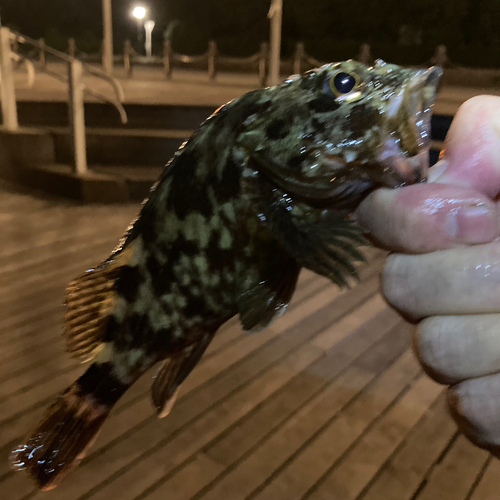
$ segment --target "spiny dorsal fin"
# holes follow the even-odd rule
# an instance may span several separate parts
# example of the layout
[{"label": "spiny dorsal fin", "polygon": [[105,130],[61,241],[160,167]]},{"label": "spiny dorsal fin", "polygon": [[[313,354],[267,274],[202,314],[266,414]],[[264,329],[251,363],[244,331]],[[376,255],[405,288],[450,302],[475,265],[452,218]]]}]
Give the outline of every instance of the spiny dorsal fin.
[{"label": "spiny dorsal fin", "polygon": [[185,348],[168,359],[164,361],[154,379],[151,389],[151,395],[153,403],[158,413],[158,418],[163,418],[169,414],[172,408],[178,393],[179,386],[194,368],[201,358],[213,337],[213,335],[207,333],[199,340],[194,344]]},{"label": "spiny dorsal fin", "polygon": [[86,362],[94,358],[103,347],[103,341],[109,316],[114,308],[116,298],[113,288],[122,267],[128,263],[133,251],[133,243],[124,250],[113,255],[112,259],[105,262],[97,268],[88,271],[78,277],[69,284],[66,291],[66,301],[67,309],[65,317],[65,335],[68,351],[76,358]]}]

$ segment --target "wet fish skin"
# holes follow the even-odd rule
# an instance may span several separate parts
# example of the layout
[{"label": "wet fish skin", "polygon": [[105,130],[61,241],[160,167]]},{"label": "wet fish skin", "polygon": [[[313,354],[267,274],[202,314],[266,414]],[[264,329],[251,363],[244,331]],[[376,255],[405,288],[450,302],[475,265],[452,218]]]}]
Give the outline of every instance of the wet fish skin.
[{"label": "wet fish skin", "polygon": [[[245,330],[258,332],[284,311],[293,294],[300,269],[305,266],[343,286],[356,274],[355,262],[363,259],[356,247],[364,242],[359,230],[346,218],[369,192],[379,186],[393,187],[419,181],[425,177],[425,161],[421,161],[428,147],[430,108],[435,96],[439,70],[409,70],[380,62],[372,69],[352,60],[319,68],[276,87],[254,91],[221,107],[173,157],[119,246],[104,263],[73,281],[68,288],[65,330],[69,352],[84,361],[96,358],[86,373],[58,397],[23,445],[13,452],[14,468],[27,469],[40,488],[47,490],[56,486],[77,464],[91,444],[113,405],[138,377],[157,362],[164,361],[152,386],[152,397],[160,417],[169,412],[180,385],[199,360],[219,327],[237,313]],[[353,88],[344,93],[337,91],[339,77],[342,89],[354,82]]]}]

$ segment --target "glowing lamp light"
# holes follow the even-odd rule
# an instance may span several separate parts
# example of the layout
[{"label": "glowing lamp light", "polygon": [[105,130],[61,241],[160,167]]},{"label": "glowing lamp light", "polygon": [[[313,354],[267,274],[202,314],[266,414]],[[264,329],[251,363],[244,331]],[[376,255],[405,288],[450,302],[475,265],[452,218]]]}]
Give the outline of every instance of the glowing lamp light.
[{"label": "glowing lamp light", "polygon": [[145,8],[143,7],[137,6],[139,7],[135,7],[132,13],[135,18],[139,20],[141,20],[145,18],[146,14],[147,13]]}]

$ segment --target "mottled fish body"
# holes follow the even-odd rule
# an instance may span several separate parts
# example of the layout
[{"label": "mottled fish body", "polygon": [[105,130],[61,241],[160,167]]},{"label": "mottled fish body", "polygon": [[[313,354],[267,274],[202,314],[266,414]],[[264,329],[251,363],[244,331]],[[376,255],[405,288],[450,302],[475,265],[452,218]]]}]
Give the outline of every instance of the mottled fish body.
[{"label": "mottled fish body", "polygon": [[291,79],[278,86],[255,91],[225,105],[206,121],[169,163],[119,247],[104,263],[76,279],[68,287],[65,329],[68,351],[83,361],[94,360],[87,372],[57,398],[33,432],[13,454],[14,467],[28,470],[41,489],[52,489],[79,462],[95,438],[113,405],[144,372],[159,362],[163,363],[152,385],[152,399],[160,417],[168,414],[181,384],[197,363],[220,326],[236,314],[247,332],[262,330],[284,311],[293,294],[300,269],[306,267],[343,287],[356,272],[355,262],[364,260],[357,247],[365,242],[359,230],[347,217],[370,191],[380,186],[397,187],[425,179],[430,138],[430,112],[441,70],[412,70],[379,62],[372,68],[351,60],[322,67]]}]

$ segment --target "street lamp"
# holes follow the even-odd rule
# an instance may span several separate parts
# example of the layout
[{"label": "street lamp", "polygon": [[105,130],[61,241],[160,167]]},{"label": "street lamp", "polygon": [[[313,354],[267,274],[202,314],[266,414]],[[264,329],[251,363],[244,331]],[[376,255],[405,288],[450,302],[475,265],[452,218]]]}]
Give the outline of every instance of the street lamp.
[{"label": "street lamp", "polygon": [[149,20],[144,23],[144,25],[146,33],[145,48],[146,56],[150,58],[152,57],[152,33],[155,26],[155,22],[153,20]]},{"label": "street lamp", "polygon": [[147,12],[145,8],[141,6],[136,6],[138,7],[135,7],[132,13],[135,18],[139,20],[141,20],[145,18]]}]

